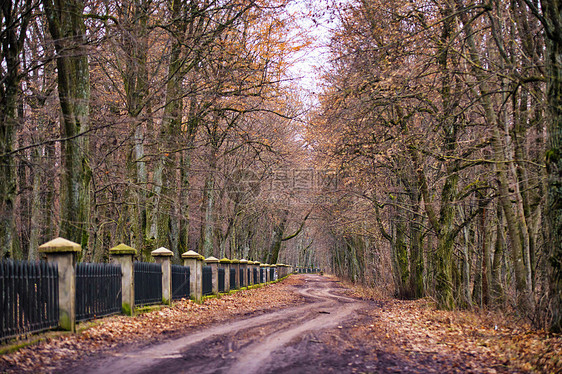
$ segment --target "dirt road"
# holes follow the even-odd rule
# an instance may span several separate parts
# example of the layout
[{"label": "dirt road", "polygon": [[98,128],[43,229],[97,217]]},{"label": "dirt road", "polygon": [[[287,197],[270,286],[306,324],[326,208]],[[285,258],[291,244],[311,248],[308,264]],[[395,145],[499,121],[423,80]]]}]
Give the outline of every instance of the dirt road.
[{"label": "dirt road", "polygon": [[311,275],[293,275],[286,281],[265,287],[242,291],[208,300],[202,305],[183,300],[167,308],[159,309],[133,317],[117,316],[109,317],[78,333],[50,338],[12,353],[0,356],[0,372],[15,373],[317,373],[526,373],[542,365],[544,372],[560,372],[558,362],[561,339],[554,337],[528,340],[528,334],[517,332],[493,316],[482,316],[467,312],[438,311],[427,300],[407,301],[388,299],[373,301],[358,298],[365,292],[344,287],[336,278]]},{"label": "dirt road", "polygon": [[100,373],[156,373],[160,372],[191,373],[261,373],[281,371],[287,372],[292,366],[298,373],[311,363],[302,360],[302,341],[315,343],[315,334],[324,330],[343,328],[340,324],[351,318],[354,313],[365,305],[361,301],[341,295],[341,286],[335,281],[319,276],[311,275],[306,277],[305,286],[298,290],[308,301],[303,305],[205,328],[183,337],[138,350],[132,351],[115,352],[112,356],[83,363],[78,367],[68,368],[61,372]]}]

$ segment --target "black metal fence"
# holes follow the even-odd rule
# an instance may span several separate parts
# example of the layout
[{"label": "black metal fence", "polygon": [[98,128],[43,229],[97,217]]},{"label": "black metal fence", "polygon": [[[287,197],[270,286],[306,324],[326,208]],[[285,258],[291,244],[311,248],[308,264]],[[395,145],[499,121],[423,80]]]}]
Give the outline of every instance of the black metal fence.
[{"label": "black metal fence", "polygon": [[298,268],[297,271],[297,273],[317,273],[321,272],[321,269],[317,268]]},{"label": "black metal fence", "polygon": [[212,268],[209,266],[203,266],[202,269],[202,293],[204,296],[207,295],[211,295],[212,293]]},{"label": "black metal fence", "polygon": [[185,266],[177,265],[171,265],[172,277],[172,299],[175,300],[183,298],[190,299],[190,268]]},{"label": "black metal fence", "polygon": [[248,286],[251,284],[252,284],[251,271],[250,267],[249,269],[248,267],[246,274],[247,272]]},{"label": "black metal fence", "polygon": [[225,290],[225,269],[223,268],[219,268],[218,271],[218,291],[220,292],[224,292]]},{"label": "black metal fence", "polygon": [[230,268],[229,281],[230,279],[230,287],[231,289],[235,289],[236,287],[236,269],[232,268]]},{"label": "black metal fence", "polygon": [[259,283],[258,280],[258,269],[254,268],[253,271],[253,282],[254,284],[258,284]]},{"label": "black metal fence", "polygon": [[244,269],[239,269],[240,288],[245,287],[246,285],[244,281]]},{"label": "black metal fence", "polygon": [[135,262],[134,265],[134,291],[135,305],[148,305],[162,302],[162,270],[160,264],[153,263]]},{"label": "black metal fence", "polygon": [[24,334],[57,327],[59,318],[58,311],[58,273],[56,265],[48,264],[44,262],[33,262],[4,260],[0,262],[0,341]]},{"label": "black metal fence", "polygon": [[76,267],[76,321],[83,321],[121,312],[122,302],[121,275],[121,269],[120,265],[114,264],[88,263],[78,263]]},{"label": "black metal fence", "polygon": [[264,277],[265,275],[264,269],[262,268],[260,268],[260,277],[259,281],[260,283],[264,283],[265,281]]},{"label": "black metal fence", "polygon": [[275,278],[275,268],[271,268],[269,269],[270,273],[270,281],[273,281]]}]

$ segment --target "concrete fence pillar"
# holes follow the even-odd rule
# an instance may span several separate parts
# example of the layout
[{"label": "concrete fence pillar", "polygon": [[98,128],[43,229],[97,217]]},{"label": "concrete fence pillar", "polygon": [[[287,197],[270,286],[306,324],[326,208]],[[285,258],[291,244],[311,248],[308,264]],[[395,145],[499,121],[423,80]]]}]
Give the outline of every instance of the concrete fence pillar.
[{"label": "concrete fence pillar", "polygon": [[266,283],[272,282],[271,281],[270,264],[265,264],[265,269],[266,277],[265,275],[266,281]]},{"label": "concrete fence pillar", "polygon": [[119,244],[119,245],[110,249],[109,251],[112,262],[120,265],[122,274],[122,312],[126,315],[133,315],[135,306],[134,283],[134,270],[133,265],[134,257],[137,253],[136,249],[133,248],[124,244]]},{"label": "concrete fence pillar", "polygon": [[240,261],[237,259],[232,259],[231,261],[231,265],[230,265],[235,271],[235,284],[231,284],[231,289],[239,289],[240,287],[240,276],[239,272],[240,266]]},{"label": "concrete fence pillar", "polygon": [[248,278],[248,286],[254,285],[253,272],[255,262],[253,261],[248,261],[247,268],[246,272],[248,273],[249,271]]},{"label": "concrete fence pillar", "polygon": [[202,268],[204,257],[198,253],[194,251],[190,250],[182,254],[182,258],[185,266],[190,267],[190,297],[197,302],[201,302],[202,298]]},{"label": "concrete fence pillar", "polygon": [[247,272],[248,264],[248,260],[244,259],[241,259],[240,262],[240,270],[242,270],[243,276],[243,277],[241,280],[241,281],[247,288],[249,285],[248,281],[249,283]]},{"label": "concrete fence pillar", "polygon": [[171,305],[172,295],[172,284],[171,263],[171,259],[174,253],[166,248],[162,247],[158,249],[151,252],[151,254],[155,260],[155,262],[161,265],[162,271],[162,303],[167,305]]},{"label": "concrete fence pillar", "polygon": [[76,328],[76,314],[75,310],[76,290],[76,268],[77,256],[81,251],[81,245],[59,237],[38,247],[39,252],[45,254],[48,262],[56,265],[58,269],[59,305],[59,325],[62,329],[75,332]]},{"label": "concrete fence pillar", "polygon": [[211,267],[212,275],[212,292],[214,295],[218,295],[219,291],[218,290],[218,272],[219,260],[212,256],[205,259],[205,261],[206,265]]},{"label": "concrete fence pillar", "polygon": [[227,293],[229,292],[231,288],[230,281],[230,270],[231,262],[228,258],[224,258],[219,261],[220,265],[224,270],[225,275],[224,280],[224,292]]},{"label": "concrete fence pillar", "polygon": [[248,262],[249,278],[249,284],[251,285],[255,285],[256,283],[254,280],[254,275],[253,277],[256,262],[254,261],[250,261]]}]

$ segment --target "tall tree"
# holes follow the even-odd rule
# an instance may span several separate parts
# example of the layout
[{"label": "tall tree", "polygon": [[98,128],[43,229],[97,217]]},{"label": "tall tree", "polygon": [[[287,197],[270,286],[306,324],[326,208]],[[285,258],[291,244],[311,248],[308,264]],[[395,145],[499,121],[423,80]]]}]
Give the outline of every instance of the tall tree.
[{"label": "tall tree", "polygon": [[548,177],[547,219],[549,226],[548,252],[550,265],[549,273],[550,329],[556,332],[562,332],[562,4],[556,0],[540,0],[540,11],[536,2],[529,0],[524,1],[542,23],[546,34],[546,46],[547,52],[545,60],[548,86],[547,91],[548,108],[550,114],[547,127],[547,139],[546,162]]},{"label": "tall tree", "polygon": [[13,250],[15,229],[14,204],[16,193],[16,177],[14,157],[13,152],[18,121],[17,104],[20,91],[20,82],[22,77],[21,64],[21,55],[26,37],[27,29],[31,18],[35,16],[33,10],[36,4],[33,0],[13,0],[3,2],[0,6],[0,108],[2,108],[0,116],[0,257],[11,255]]},{"label": "tall tree", "polygon": [[59,0],[43,0],[50,33],[54,42],[56,53],[58,89],[61,112],[60,123],[62,142],[62,154],[61,191],[60,199],[61,209],[61,236],[81,244],[87,249],[89,230],[91,169],[89,163],[89,140],[88,133],[90,129],[90,77],[86,31],[83,14],[84,10],[84,2],[80,0],[63,1]]}]

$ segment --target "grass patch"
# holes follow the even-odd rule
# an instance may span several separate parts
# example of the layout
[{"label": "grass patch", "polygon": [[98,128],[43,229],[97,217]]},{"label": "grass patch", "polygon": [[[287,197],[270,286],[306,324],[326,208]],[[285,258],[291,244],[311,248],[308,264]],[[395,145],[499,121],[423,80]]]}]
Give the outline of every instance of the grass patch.
[{"label": "grass patch", "polygon": [[139,315],[147,313],[154,311],[157,311],[162,309],[168,307],[168,305],[156,304],[158,305],[149,305],[136,308],[135,309],[135,315]]},{"label": "grass patch", "polygon": [[26,347],[36,345],[49,339],[56,338],[61,336],[73,334],[72,332],[68,331],[54,330],[44,332],[36,333],[31,333],[22,337],[11,339],[1,345],[0,350],[0,355],[12,353]]}]

